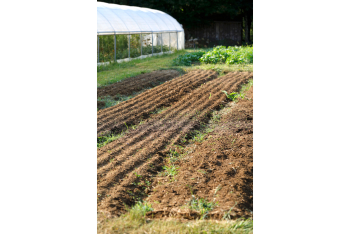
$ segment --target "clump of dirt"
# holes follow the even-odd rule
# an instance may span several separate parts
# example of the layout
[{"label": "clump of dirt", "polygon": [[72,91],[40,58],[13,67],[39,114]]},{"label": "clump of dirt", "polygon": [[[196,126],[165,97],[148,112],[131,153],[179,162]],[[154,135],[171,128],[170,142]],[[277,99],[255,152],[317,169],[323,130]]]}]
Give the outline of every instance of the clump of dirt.
[{"label": "clump of dirt", "polygon": [[181,74],[175,70],[158,70],[160,71],[155,71],[148,73],[139,75],[139,76],[128,78],[121,81],[104,87],[98,88],[97,93],[97,98],[108,96],[123,95],[127,96],[146,88],[154,87],[164,82],[172,79],[179,76]]},{"label": "clump of dirt", "polygon": [[100,109],[104,107],[105,106],[105,102],[103,101],[97,101],[97,108]]},{"label": "clump of dirt", "polygon": [[[241,168],[237,169],[237,175],[230,172],[224,160],[225,153],[233,160],[244,153],[240,150],[233,150],[228,146],[221,152],[221,148],[208,160],[199,155],[209,150],[205,147],[197,153],[193,152],[193,156],[198,160],[177,161],[180,168],[178,181],[167,184],[154,190],[156,178],[168,183],[170,178],[156,176],[167,161],[171,144],[180,144],[182,139],[202,123],[207,122],[212,112],[229,101],[222,91],[233,92],[239,91],[242,85],[252,78],[252,73],[246,72],[234,72],[218,78],[215,72],[205,71],[198,71],[178,78],[145,92],[143,96],[139,96],[102,111],[98,113],[103,118],[112,117],[110,121],[117,120],[114,125],[123,125],[124,118],[118,118],[128,113],[132,113],[128,118],[134,118],[135,114],[143,111],[148,114],[152,105],[143,110],[147,104],[154,105],[166,99],[167,108],[157,113],[149,115],[145,122],[134,129],[129,128],[127,133],[114,141],[98,149],[97,156],[97,182],[98,207],[99,211],[108,212],[114,215],[119,215],[125,212],[125,205],[133,205],[138,199],[144,199],[147,195],[151,195],[150,200],[156,209],[155,212],[165,213],[173,212],[172,208],[177,209],[185,204],[183,203],[188,197],[189,190],[182,189],[189,182],[201,182],[201,187],[195,187],[194,195],[198,196],[210,186],[217,186],[218,179],[226,178],[230,182],[235,182],[235,188],[239,191],[243,191],[237,181],[239,180],[238,173],[245,174],[243,165],[247,162],[235,160],[235,166],[239,166],[242,162]],[[198,179],[194,181],[186,173],[197,173],[194,168],[209,171],[205,175],[209,177],[205,179],[196,174]],[[235,133],[241,134],[246,133],[231,125],[227,126]],[[221,182],[223,187],[218,194],[220,198],[228,188],[225,184]],[[212,172],[212,163],[219,163]],[[155,202],[161,199],[161,206],[157,206]],[[213,179],[212,173],[220,173],[214,175],[219,177]],[[225,207],[231,205],[229,200]],[[222,145],[229,144],[224,140]],[[243,140],[239,140],[242,144],[246,144]],[[178,183],[176,188],[172,183]],[[221,134],[218,128],[217,134]],[[230,177],[235,177],[233,181]],[[241,138],[246,135],[240,135]]]},{"label": "clump of dirt", "polygon": [[226,213],[226,217],[234,218],[241,217],[251,217],[253,208],[253,91],[252,87],[247,94],[246,99],[242,100],[235,104],[231,111],[223,117],[219,124],[215,127],[214,131],[207,135],[205,140],[201,143],[197,143],[193,146],[184,148],[178,147],[173,147],[173,152],[176,151],[184,157],[173,164],[179,168],[178,175],[173,178],[169,177],[156,177],[153,184],[154,188],[147,201],[152,203],[155,210],[147,214],[150,217],[159,218],[172,216],[188,219],[194,219],[200,217],[199,212],[188,209],[187,204],[194,198],[203,198],[210,202],[218,205],[208,214],[206,218],[221,219]]}]

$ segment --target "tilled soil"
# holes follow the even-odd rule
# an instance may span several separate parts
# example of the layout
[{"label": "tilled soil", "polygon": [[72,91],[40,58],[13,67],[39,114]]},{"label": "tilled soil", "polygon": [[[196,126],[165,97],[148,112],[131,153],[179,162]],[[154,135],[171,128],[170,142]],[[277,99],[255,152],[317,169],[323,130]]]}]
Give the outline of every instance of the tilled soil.
[{"label": "tilled soil", "polygon": [[[164,188],[153,190],[151,183],[155,187],[155,178],[165,163],[171,144],[181,144],[181,139],[187,136],[202,123],[207,122],[213,110],[218,109],[228,101],[222,90],[229,92],[236,92],[252,77],[252,73],[244,72],[231,73],[218,78],[214,71],[194,71],[150,90],[132,99],[98,112],[98,134],[108,131],[117,132],[123,130],[123,126],[137,123],[142,119],[148,119],[135,130],[129,129],[129,133],[99,149],[97,153],[97,170],[98,210],[109,212],[114,215],[119,215],[125,211],[125,205],[133,205],[138,198],[145,198],[148,193],[150,201],[161,200],[153,214],[163,216],[175,212],[188,198],[189,190],[183,188],[189,179],[187,174],[195,173],[199,180],[189,182],[196,182],[195,195],[206,197],[214,187],[220,183],[222,188],[218,194],[218,201],[224,199],[221,207],[230,207],[234,201],[241,202],[236,206],[242,214],[246,214],[241,210],[245,207],[250,210],[250,201],[245,198],[251,196],[248,189],[247,195],[239,195],[247,185],[239,184],[249,181],[249,168],[244,172],[245,164],[249,161],[244,155],[246,151],[242,151],[242,147],[249,153],[251,143],[244,143],[240,136],[245,133],[251,136],[252,131],[241,127],[236,129],[228,125],[230,135],[241,134],[235,135],[237,139],[236,148],[229,148],[228,142],[223,139],[219,142],[225,146],[222,150],[207,156],[209,160],[194,153],[191,160],[182,162],[179,177],[176,186],[172,184],[164,185]],[[200,176],[193,168],[202,168],[209,172]],[[237,172],[232,172],[230,161],[234,162],[234,167],[241,165]],[[162,107],[168,107],[161,112],[154,114],[148,114]],[[205,147],[197,154],[201,155],[209,150]],[[223,194],[231,192],[230,198],[226,199]],[[237,196],[242,196],[242,202],[237,200]],[[232,193],[230,186],[236,189]],[[239,141],[241,145],[237,145]]]},{"label": "tilled soil", "polygon": [[158,218],[172,216],[178,216],[183,218],[192,219],[199,217],[199,212],[190,211],[183,205],[188,203],[193,197],[198,198],[204,198],[209,202],[218,202],[218,206],[206,216],[220,220],[227,211],[231,219],[239,217],[251,217],[253,208],[253,88],[251,88],[246,97],[250,99],[241,100],[236,104],[228,114],[224,116],[213,132],[206,136],[206,140],[191,147],[180,150],[175,148],[180,154],[190,150],[190,153],[183,159],[174,164],[179,166],[179,172],[175,182],[169,182],[169,178],[163,177],[159,177],[155,178],[153,184],[154,188],[147,201],[152,203],[153,212],[148,213],[148,217]]},{"label": "tilled soil", "polygon": [[155,71],[137,76],[136,77],[128,78],[119,82],[106,86],[97,89],[97,96],[98,98],[106,96],[110,96],[112,97],[116,95],[130,95],[136,92],[138,92],[146,88],[154,87],[158,85],[163,82],[167,81],[179,76],[181,74],[175,70],[161,70],[159,71]]},{"label": "tilled soil", "polygon": [[117,133],[127,129],[130,125],[137,125],[140,121],[148,118],[151,114],[153,112],[160,108],[168,107],[178,101],[196,88],[208,81],[217,77],[217,73],[213,71],[205,71],[199,70],[197,71],[193,71],[187,74],[167,82],[152,89],[148,90],[129,100],[112,107],[98,111],[97,116],[97,132],[98,136],[109,134],[110,132]]}]

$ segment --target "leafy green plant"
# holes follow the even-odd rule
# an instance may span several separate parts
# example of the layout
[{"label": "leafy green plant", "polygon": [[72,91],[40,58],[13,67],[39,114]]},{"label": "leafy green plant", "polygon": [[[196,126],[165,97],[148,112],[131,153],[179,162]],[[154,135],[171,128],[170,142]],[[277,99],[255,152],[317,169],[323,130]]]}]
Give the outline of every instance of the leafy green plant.
[{"label": "leafy green plant", "polygon": [[198,52],[187,53],[183,55],[179,55],[178,57],[173,60],[172,65],[175,66],[191,66],[191,63],[199,60],[205,53],[205,51],[196,51]]},{"label": "leafy green plant", "polygon": [[223,63],[230,64],[242,64],[253,63],[253,46],[248,46],[240,47],[236,46],[232,47],[230,46],[226,48],[225,46],[217,46],[203,55],[199,60],[200,61],[204,63],[211,64]]},{"label": "leafy green plant", "polygon": [[138,201],[133,207],[128,209],[129,213],[128,215],[129,215],[131,219],[140,219],[144,218],[146,213],[150,211],[153,211],[152,205],[145,202]]},{"label": "leafy green plant", "polygon": [[225,91],[221,91],[227,96],[227,98],[233,101],[238,97],[242,97],[243,96],[239,93],[235,92],[233,92],[229,94]]},{"label": "leafy green plant", "polygon": [[192,197],[188,204],[190,208],[190,209],[199,211],[201,216],[201,219],[205,219],[205,217],[214,207],[218,205],[218,203],[210,202],[209,202],[205,199],[202,198],[198,199],[193,194]]},{"label": "leafy green plant", "polygon": [[167,166],[163,166],[163,168],[165,171],[164,170],[164,175],[168,176],[172,176],[173,177],[177,175],[178,171],[178,169],[179,167],[174,165],[171,165]]}]

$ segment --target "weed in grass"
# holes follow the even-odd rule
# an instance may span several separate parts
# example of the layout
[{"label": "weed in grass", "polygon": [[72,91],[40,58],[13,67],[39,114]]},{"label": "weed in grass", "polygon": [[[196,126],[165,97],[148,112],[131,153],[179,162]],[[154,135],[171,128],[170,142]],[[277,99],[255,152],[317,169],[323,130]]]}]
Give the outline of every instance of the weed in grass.
[{"label": "weed in grass", "polygon": [[[102,213],[98,213],[98,221],[97,232],[98,234],[115,233],[182,233],[186,234],[195,233],[234,233],[249,234],[253,233],[253,219],[246,219],[248,220],[241,219],[221,222],[206,220],[199,220],[191,222],[185,222],[174,220],[151,220],[146,222],[144,216],[131,214],[129,212],[119,217],[109,218]],[[160,203],[156,201],[153,203],[157,204]]]},{"label": "weed in grass", "polygon": [[216,206],[218,205],[218,203],[210,202],[209,203],[206,199],[200,198],[196,198],[193,194],[192,197],[188,204],[189,208],[193,210],[199,211],[201,216],[201,219],[205,219],[206,215]]},{"label": "weed in grass", "polygon": [[142,219],[144,218],[146,213],[150,211],[153,211],[153,209],[150,204],[149,204],[145,202],[138,201],[132,208],[127,208],[129,217],[134,220]]}]

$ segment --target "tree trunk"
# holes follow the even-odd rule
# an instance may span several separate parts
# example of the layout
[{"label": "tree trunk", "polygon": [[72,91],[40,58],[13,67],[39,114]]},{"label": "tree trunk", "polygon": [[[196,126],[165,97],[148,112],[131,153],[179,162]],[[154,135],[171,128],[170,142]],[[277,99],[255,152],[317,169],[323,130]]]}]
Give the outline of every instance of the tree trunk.
[{"label": "tree trunk", "polygon": [[250,44],[250,31],[251,21],[250,16],[247,11],[244,16],[245,24],[245,42],[248,44]]}]

